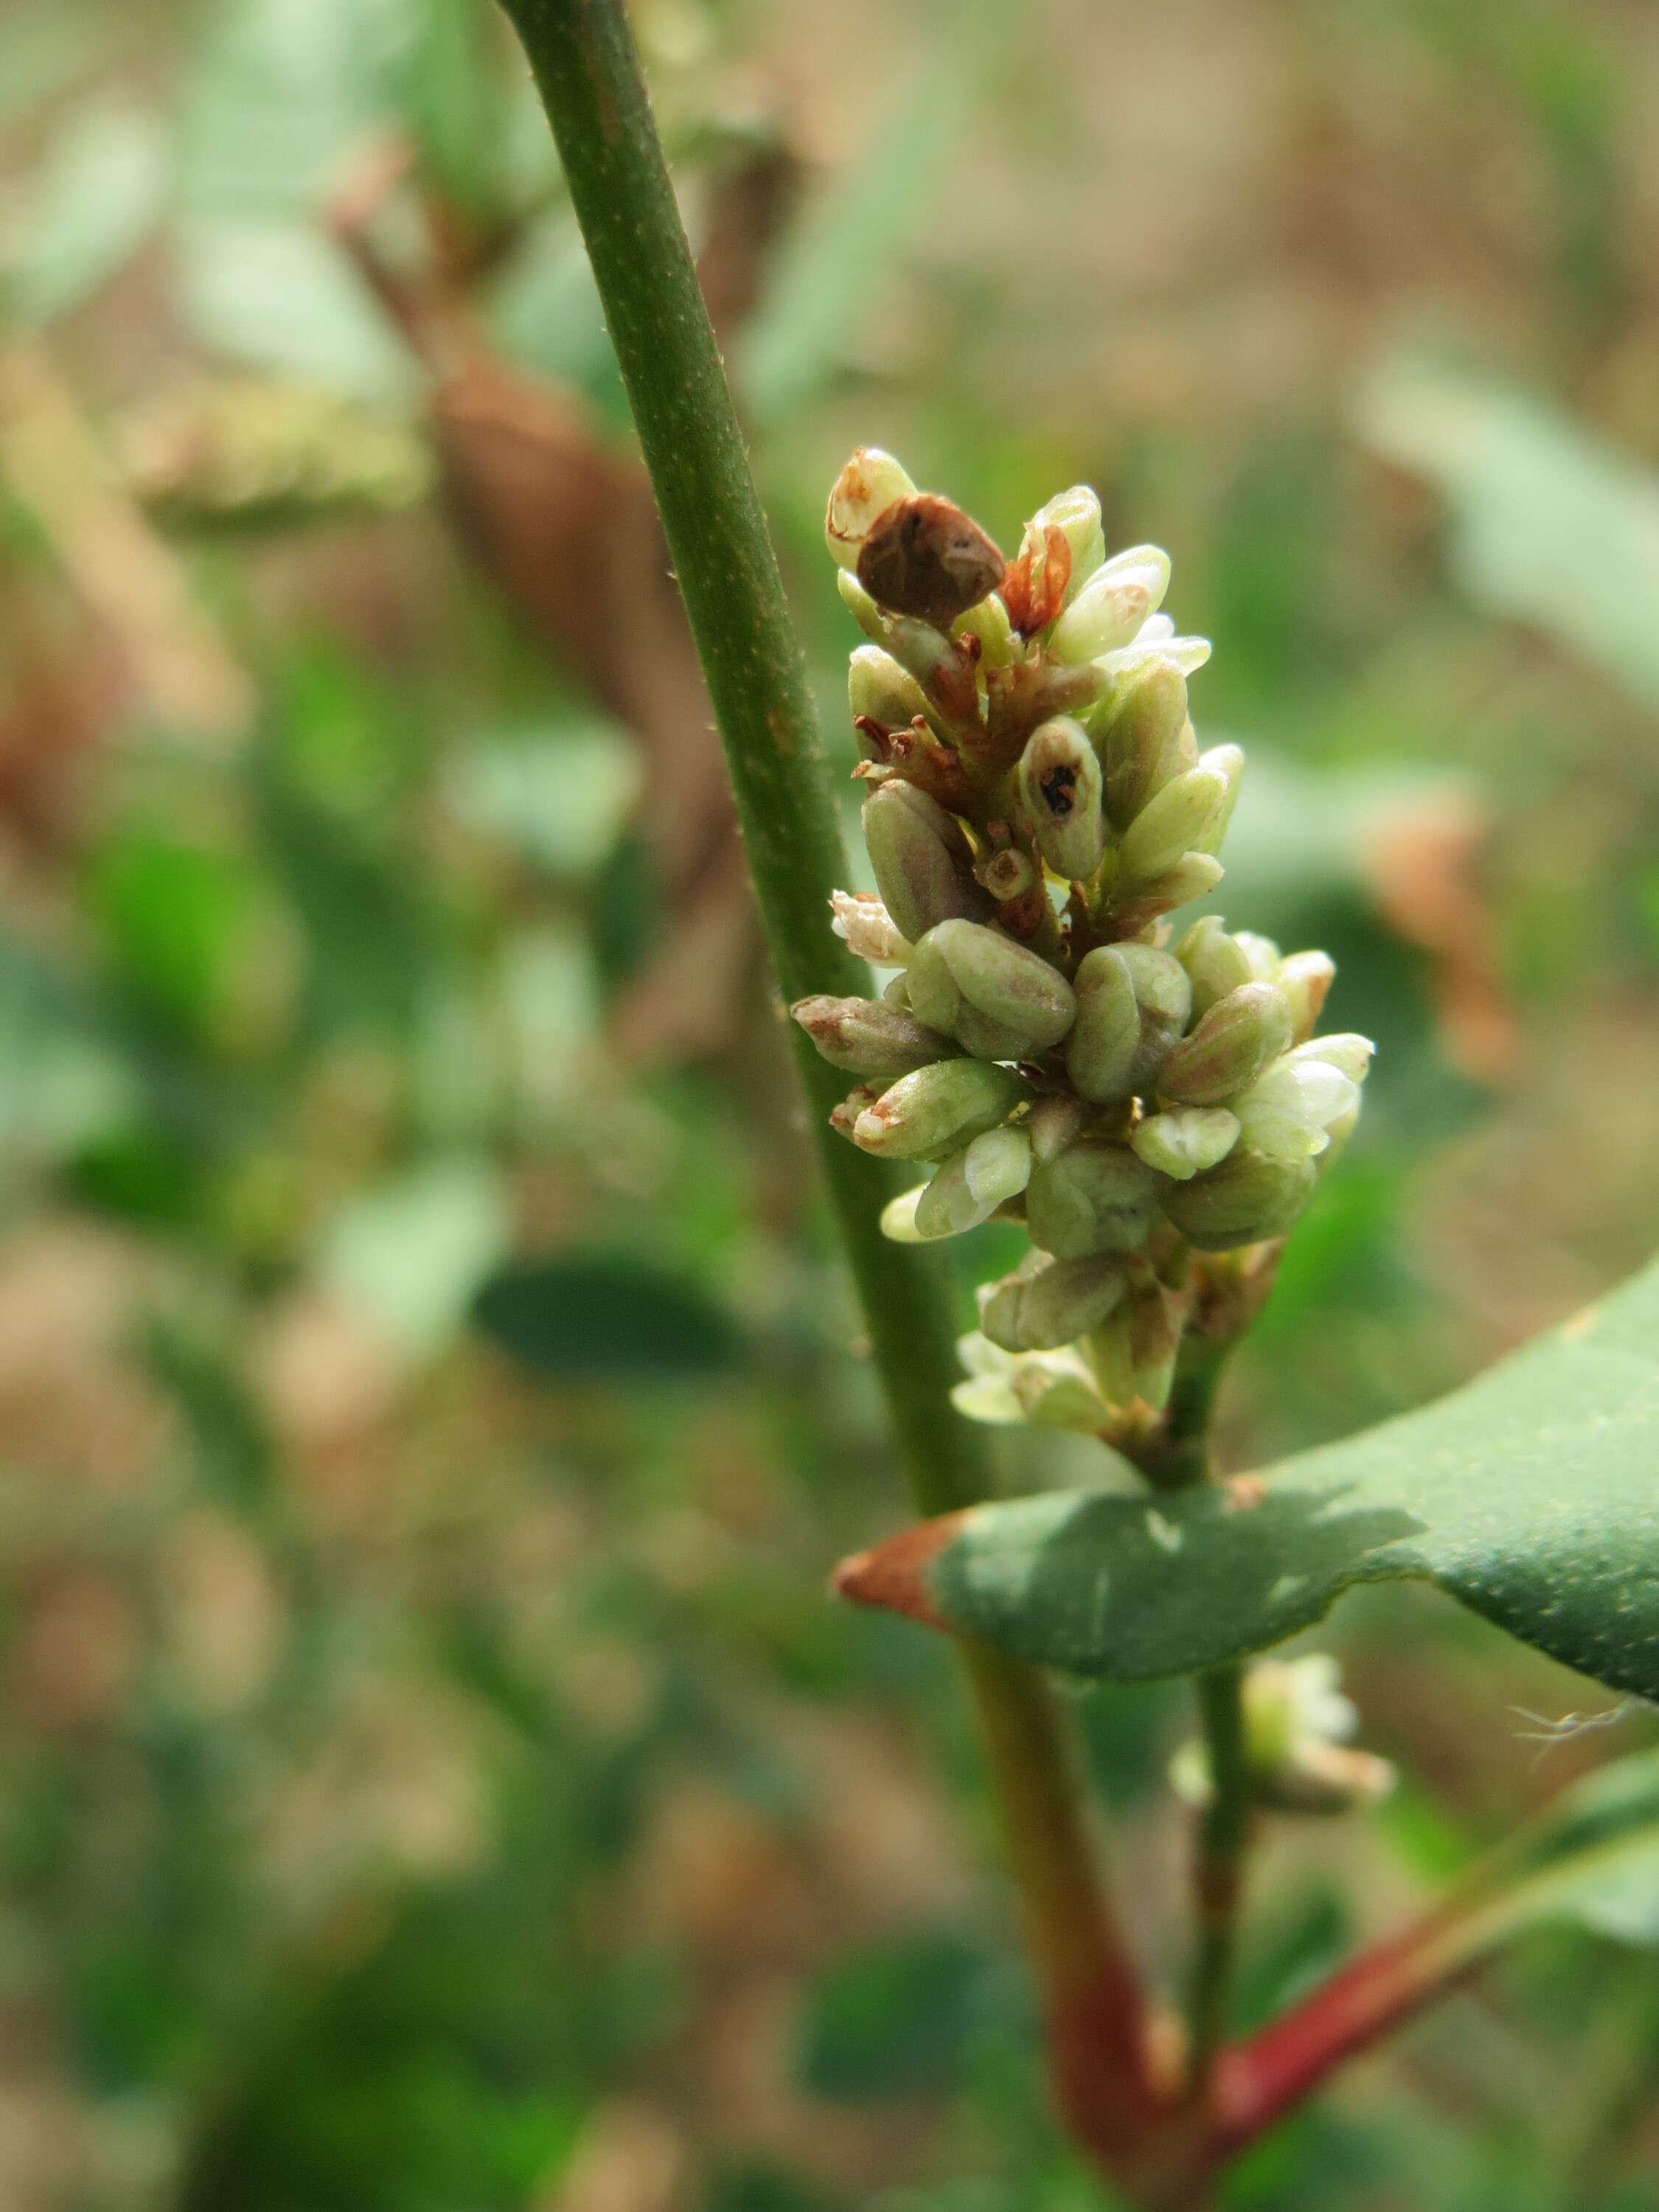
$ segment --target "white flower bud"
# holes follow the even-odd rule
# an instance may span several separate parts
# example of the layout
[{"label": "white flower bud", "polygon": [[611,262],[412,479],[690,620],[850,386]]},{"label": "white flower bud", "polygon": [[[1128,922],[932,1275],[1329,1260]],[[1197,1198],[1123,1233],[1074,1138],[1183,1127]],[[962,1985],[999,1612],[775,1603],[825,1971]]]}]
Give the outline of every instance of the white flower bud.
[{"label": "white flower bud", "polygon": [[916,1218],[919,1203],[928,1186],[925,1182],[896,1196],[882,1209],[878,1224],[883,1237],[897,1243],[914,1244],[926,1241],[917,1224]]},{"label": "white flower bud", "polygon": [[1141,640],[1097,657],[1093,665],[1109,680],[1115,681],[1139,673],[1158,662],[1167,663],[1185,677],[1195,672],[1211,658],[1212,644],[1207,639],[1187,635],[1174,635],[1146,641]]},{"label": "white flower bud", "polygon": [[854,893],[838,890],[830,894],[833,933],[848,943],[854,953],[876,965],[900,965],[909,958],[911,945],[899,932],[878,893]]},{"label": "white flower bud", "polygon": [[1285,957],[1279,963],[1274,978],[1291,1011],[1293,1037],[1298,1044],[1310,1040],[1335,975],[1334,963],[1324,951],[1306,951]]},{"label": "white flower bud", "polygon": [[1288,1056],[1298,1064],[1305,1060],[1321,1060],[1339,1070],[1356,1084],[1363,1082],[1376,1048],[1371,1041],[1355,1032],[1334,1032],[1311,1039],[1296,1047]]},{"label": "white flower bud", "polygon": [[1096,570],[1062,612],[1049,636],[1049,651],[1062,662],[1081,665],[1131,644],[1150,615],[1155,612],[1170,583],[1169,557],[1154,546],[1130,548]]},{"label": "white flower bud", "polygon": [[1188,1181],[1218,1164],[1233,1147],[1240,1134],[1240,1121],[1234,1114],[1222,1108],[1176,1108],[1149,1116],[1138,1126],[1129,1139],[1137,1155],[1156,1170],[1176,1181]]},{"label": "white flower bud", "polygon": [[1243,749],[1234,743],[1210,748],[1200,757],[1199,771],[1221,775],[1225,784],[1224,794],[1202,837],[1194,841],[1193,848],[1213,854],[1218,852],[1235,809],[1246,759]]},{"label": "white flower bud", "polygon": [[1271,982],[1276,981],[1282,957],[1278,945],[1271,938],[1247,930],[1241,930],[1235,933],[1235,941],[1249,963],[1250,969],[1250,980]]},{"label": "white flower bud", "polygon": [[875,520],[896,501],[912,495],[916,487],[895,457],[878,447],[858,447],[840,472],[830,493],[825,522],[825,537],[831,556],[842,570],[855,570],[860,550]]},{"label": "white flower bud", "polygon": [[1031,519],[1027,529],[1044,543],[1051,528],[1057,527],[1066,543],[1072,562],[1063,599],[1069,605],[1105,560],[1105,549],[1099,498],[1091,487],[1079,484],[1054,495]]},{"label": "white flower bud", "polygon": [[1287,1055],[1273,1063],[1233,1103],[1245,1142],[1271,1159],[1291,1160],[1312,1158],[1324,1151],[1329,1140],[1326,1130],[1358,1103],[1358,1088],[1352,1080],[1323,1059],[1295,1060]]}]

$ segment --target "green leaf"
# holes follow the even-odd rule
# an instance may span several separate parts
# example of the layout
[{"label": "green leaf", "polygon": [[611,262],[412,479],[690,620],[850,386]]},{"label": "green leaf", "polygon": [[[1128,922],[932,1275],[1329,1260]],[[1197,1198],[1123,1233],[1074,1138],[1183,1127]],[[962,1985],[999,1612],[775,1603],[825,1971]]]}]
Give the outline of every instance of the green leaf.
[{"label": "green leaf", "polygon": [[575,726],[528,730],[462,748],[445,780],[449,803],[468,827],[515,848],[555,878],[579,877],[596,868],[612,850],[640,793],[644,769],[638,752],[619,727],[595,720]]},{"label": "green leaf", "polygon": [[1259,1482],[1143,1497],[1061,1492],[981,1506],[923,1525],[842,1569],[844,1592],[1075,1674],[1133,1680],[1190,1673],[1273,1644],[1322,1619],[1340,1592],[1359,1583],[1424,1578],[1524,1641],[1617,1689],[1659,1698],[1659,1265],[1438,1403],[1269,1468]]},{"label": "green leaf", "polygon": [[25,187],[5,240],[6,287],[11,313],[22,323],[36,327],[78,306],[119,270],[143,242],[162,212],[167,188],[167,157],[164,131],[154,118],[130,106],[102,103],[80,111],[52,141],[38,170]]},{"label": "green leaf", "polygon": [[952,2087],[961,2072],[988,1996],[987,1963],[975,1949],[948,1931],[930,1930],[907,1936],[890,1936],[836,1960],[811,1992],[797,2065],[804,2087],[832,2101],[884,2099],[940,2093]]},{"label": "green leaf", "polygon": [[189,328],[202,343],[241,363],[310,380],[338,394],[369,402],[408,402],[416,386],[411,362],[377,303],[325,227],[326,200],[356,149],[394,125],[396,84],[407,57],[411,24],[400,0],[228,0],[203,43],[185,94],[179,144],[181,222],[177,241],[180,307]]},{"label": "green leaf", "polygon": [[1455,528],[1451,553],[1455,578],[1476,605],[1492,612],[1526,622],[1572,647],[1651,703],[1659,704],[1659,632],[1652,617],[1659,593],[1659,477],[1538,401],[1444,367],[1406,357],[1386,365],[1369,382],[1358,404],[1359,433],[1376,452],[1433,483],[1450,505]]},{"label": "green leaf", "polygon": [[321,1277],[331,1289],[372,1316],[396,1348],[412,1359],[428,1357],[441,1350],[461,1326],[475,1294],[507,1249],[511,1224],[507,1198],[500,1173],[484,1163],[464,1159],[426,1163],[390,1184],[356,1196],[329,1224],[319,1257]]},{"label": "green leaf", "polygon": [[729,1370],[738,1363],[742,1344],[732,1318],[696,1285],[626,1254],[594,1254],[532,1262],[505,1270],[483,1287],[474,1305],[475,1318],[486,1333],[526,1365],[550,1380],[569,1382],[651,1374],[707,1375]]}]

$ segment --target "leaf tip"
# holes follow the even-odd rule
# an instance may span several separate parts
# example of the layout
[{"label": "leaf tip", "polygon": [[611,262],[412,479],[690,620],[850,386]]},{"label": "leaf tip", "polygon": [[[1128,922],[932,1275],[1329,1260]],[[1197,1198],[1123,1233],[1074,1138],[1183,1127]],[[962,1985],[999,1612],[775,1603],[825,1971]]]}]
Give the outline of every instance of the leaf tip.
[{"label": "leaf tip", "polygon": [[966,1516],[958,1512],[922,1522],[880,1544],[841,1561],[830,1579],[833,1594],[853,1602],[892,1611],[933,1628],[946,1629],[950,1626],[935,1607],[926,1573],[933,1560],[951,1541]]}]

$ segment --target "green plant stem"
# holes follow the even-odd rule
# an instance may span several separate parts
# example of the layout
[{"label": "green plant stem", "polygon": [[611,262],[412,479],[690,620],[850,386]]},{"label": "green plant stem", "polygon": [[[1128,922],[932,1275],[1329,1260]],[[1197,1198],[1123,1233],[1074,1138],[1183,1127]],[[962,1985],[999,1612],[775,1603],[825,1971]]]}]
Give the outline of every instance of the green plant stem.
[{"label": "green plant stem", "polygon": [[1200,1675],[1197,1686],[1212,1793],[1200,1823],[1194,1875],[1194,1896],[1197,1941],[1188,2009],[1190,2089],[1194,2097],[1205,2097],[1224,2030],[1234,1965],[1250,1810],[1243,1700],[1243,1669],[1235,1663]]},{"label": "green plant stem", "polygon": [[[1212,1794],[1200,1822],[1194,1869],[1195,1950],[1188,1999],[1188,2095],[1197,2103],[1205,2100],[1226,2024],[1249,1832],[1250,1797],[1245,1745],[1242,1668],[1231,1664],[1198,1676],[1196,1688]],[[1183,1334],[1164,1420],[1141,1461],[1144,1473],[1163,1487],[1182,1487],[1214,1479],[1211,1436],[1218,1385],[1238,1337],[1233,1334],[1211,1335],[1194,1326]]]},{"label": "green plant stem", "polygon": [[[830,927],[828,896],[842,872],[838,822],[784,592],[619,0],[504,0],[525,46],[553,129],[653,487],[723,742],[771,955],[786,1000],[817,991],[853,992],[868,979]],[[1096,1869],[1053,1698],[1032,1669],[978,1650],[968,1668],[1048,2004],[1060,2094],[1072,2124],[1101,2147],[1143,2130],[1154,2104],[1138,1981]],[[845,1239],[916,1510],[936,1516],[986,1495],[990,1474],[981,1441],[947,1410],[955,1364],[951,1310],[933,1258],[882,1238],[876,1221],[887,1177],[827,1128],[826,1114],[847,1086],[798,1034],[794,1040],[833,1206]]]}]

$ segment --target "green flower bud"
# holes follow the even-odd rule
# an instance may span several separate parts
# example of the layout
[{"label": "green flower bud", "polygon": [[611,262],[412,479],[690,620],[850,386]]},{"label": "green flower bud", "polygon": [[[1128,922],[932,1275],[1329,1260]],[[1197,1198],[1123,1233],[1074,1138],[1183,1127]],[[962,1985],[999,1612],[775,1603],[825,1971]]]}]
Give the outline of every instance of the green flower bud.
[{"label": "green flower bud", "polygon": [[996,1024],[996,1034],[1015,1041],[1015,1053],[1020,1057],[1058,1043],[1071,1027],[1076,1011],[1074,994],[1066,979],[1041,956],[988,926],[954,919],[939,924],[918,941],[907,971],[912,1009],[925,1021],[968,1039],[959,1028],[965,1006]]},{"label": "green flower bud", "polygon": [[864,804],[861,820],[867,851],[885,908],[902,935],[914,944],[941,921],[986,912],[990,902],[972,878],[970,849],[957,820],[930,797],[908,784],[896,781],[882,784]]},{"label": "green flower bud", "polygon": [[1334,963],[1323,951],[1308,951],[1289,956],[1279,963],[1275,980],[1286,1001],[1291,1015],[1293,1037],[1298,1044],[1310,1039],[1335,974]]},{"label": "green flower bud", "polygon": [[1031,1142],[1034,1166],[1044,1165],[1068,1146],[1080,1133],[1087,1116],[1082,1100],[1057,1094],[1036,1102],[1024,1124]]},{"label": "green flower bud", "polygon": [[916,679],[882,647],[867,644],[855,649],[850,658],[848,672],[848,702],[854,722],[868,720],[888,730],[906,728],[919,716],[927,717],[928,702]]},{"label": "green flower bud", "polygon": [[1102,1322],[1124,1294],[1125,1279],[1119,1263],[1109,1255],[1089,1255],[1058,1261],[1030,1275],[1014,1274],[996,1285],[981,1309],[981,1328],[991,1341],[1012,1352],[1057,1349],[1086,1334]]},{"label": "green flower bud", "polygon": [[1139,1035],[1130,1069],[1131,1090],[1139,1092],[1149,1087],[1167,1054],[1184,1032],[1193,1008],[1190,981],[1178,961],[1168,951],[1131,941],[1116,948],[1129,972],[1139,1012]]},{"label": "green flower bud", "polygon": [[1026,1194],[1027,1224],[1034,1244],[1060,1259],[1092,1253],[1133,1251],[1144,1240],[1157,1220],[1157,1182],[1152,1171],[1123,1146],[1085,1138],[1033,1172]]},{"label": "green flower bud", "polygon": [[1164,1097],[1182,1104],[1209,1105],[1222,1103],[1249,1086],[1261,1072],[1290,1045],[1290,1016],[1284,999],[1273,985],[1256,981],[1239,987],[1212,1006],[1189,1035],[1169,1054],[1159,1073],[1159,1088]]},{"label": "green flower bud", "polygon": [[1175,951],[1192,981],[1194,1012],[1200,1018],[1216,1002],[1233,990],[1256,978],[1243,945],[1227,933],[1224,922],[1216,915],[1206,915],[1195,921],[1182,939]]},{"label": "green flower bud", "polygon": [[918,1238],[930,1241],[967,1232],[988,1219],[995,1206],[976,1200],[967,1182],[965,1147],[945,1159],[919,1195],[914,1218]]},{"label": "green flower bud", "polygon": [[996,1207],[1018,1195],[1027,1187],[1033,1164],[1032,1146],[1029,1133],[1023,1127],[1003,1126],[988,1131],[973,1139],[963,1156],[967,1184],[975,1200]]},{"label": "green flower bud", "polygon": [[1123,835],[1119,853],[1120,881],[1127,885],[1146,883],[1170,871],[1188,853],[1203,852],[1217,822],[1223,820],[1231,800],[1232,785],[1225,769],[1201,764],[1176,777],[1148,801]]},{"label": "green flower bud", "polygon": [[926,1027],[914,1014],[884,1000],[819,996],[799,1001],[790,1011],[826,1061],[860,1076],[892,1078],[954,1054],[952,1041]]},{"label": "green flower bud", "polygon": [[1245,1143],[1271,1159],[1289,1160],[1314,1158],[1328,1147],[1328,1127],[1340,1121],[1358,1102],[1358,1086],[1336,1066],[1320,1058],[1294,1059],[1287,1056],[1273,1062],[1234,1103]]},{"label": "green flower bud", "polygon": [[831,556],[842,570],[855,570],[860,549],[874,521],[896,501],[912,495],[916,487],[895,457],[877,447],[858,447],[839,474],[830,493],[825,522],[825,538]]},{"label": "green flower bud", "polygon": [[965,1051],[978,1060],[993,1062],[1015,1061],[1028,1057],[1033,1049],[1022,1031],[998,1021],[963,1001],[955,1022],[954,1035]]},{"label": "green flower bud", "polygon": [[1224,798],[1202,840],[1195,840],[1194,848],[1214,854],[1218,852],[1233,813],[1242,781],[1245,758],[1243,749],[1235,743],[1212,747],[1200,755],[1198,772],[1221,775],[1226,787]]},{"label": "green flower bud", "polygon": [[1130,1073],[1140,1038],[1140,1012],[1128,968],[1119,946],[1104,946],[1091,951],[1079,965],[1073,983],[1078,1011],[1066,1048],[1066,1068],[1073,1085],[1082,1097],[1098,1104],[1131,1096]]},{"label": "green flower bud", "polygon": [[1170,583],[1170,562],[1159,548],[1143,546],[1129,549],[1098,568],[1078,592],[1054,626],[1048,641],[1050,653],[1062,662],[1078,665],[1132,643],[1148,617],[1155,612]]},{"label": "green flower bud", "polygon": [[1181,770],[1181,737],[1188,719],[1187,685],[1182,672],[1166,659],[1155,659],[1113,688],[1106,705],[1091,714],[1091,723],[1103,764],[1105,805],[1109,819],[1120,831],[1127,830],[1146,803]]},{"label": "green flower bud", "polygon": [[1104,848],[1102,772],[1098,757],[1079,724],[1068,717],[1057,717],[1042,725],[1031,736],[1021,757],[1018,772],[1020,793],[1043,858],[1056,875],[1071,881],[1087,881],[1099,868]]},{"label": "green flower bud", "polygon": [[848,943],[853,953],[877,965],[902,964],[910,956],[911,945],[898,930],[878,894],[854,893],[837,890],[830,894],[833,933]]},{"label": "green flower bud", "polygon": [[1224,866],[1213,855],[1190,851],[1172,868],[1113,902],[1115,920],[1120,928],[1141,927],[1159,916],[1208,895],[1224,877]]},{"label": "green flower bud", "polygon": [[1165,1216],[1188,1242],[1200,1250],[1220,1251],[1285,1233],[1300,1214],[1315,1185],[1316,1170],[1309,1159],[1287,1162],[1269,1159],[1240,1143],[1214,1168],[1188,1182],[1167,1184],[1160,1200]]},{"label": "green flower bud", "polygon": [[1011,1071],[968,1058],[935,1062],[902,1077],[856,1115],[853,1139],[862,1149],[882,1157],[939,1159],[965,1139],[997,1125],[1027,1093],[1026,1087]]},{"label": "green flower bud", "polygon": [[929,700],[944,710],[954,711],[967,705],[974,694],[972,678],[944,632],[924,620],[884,611],[854,574],[843,569],[837,575],[839,593],[863,631],[877,647],[884,649],[921,685]]},{"label": "green flower bud", "polygon": [[1231,1152],[1240,1133],[1239,1118],[1224,1108],[1178,1108],[1151,1115],[1137,1127],[1129,1139],[1137,1155],[1155,1170],[1176,1181],[1188,1181],[1217,1165]]},{"label": "green flower bud", "polygon": [[1024,1189],[1030,1170],[1030,1139],[1020,1130],[1000,1126],[983,1133],[945,1161],[918,1195],[913,1215],[916,1238],[928,1240],[966,1232],[989,1219],[1000,1206]]},{"label": "green flower bud", "polygon": [[1170,953],[1142,945],[1127,943],[1093,950],[1079,966],[1075,984],[1079,1014],[1067,1045],[1067,1072],[1080,1095],[1097,1104],[1127,1097],[1148,1086],[1168,1051],[1181,1036],[1191,1011],[1190,983],[1180,964]]},{"label": "green flower bud", "polygon": [[979,666],[984,670],[1008,667],[1022,656],[1023,646],[1016,638],[1006,605],[998,593],[993,591],[958,617],[950,628],[952,640],[972,635],[979,641]]}]

